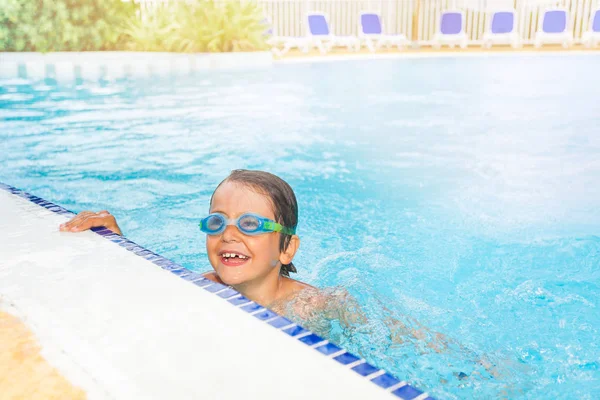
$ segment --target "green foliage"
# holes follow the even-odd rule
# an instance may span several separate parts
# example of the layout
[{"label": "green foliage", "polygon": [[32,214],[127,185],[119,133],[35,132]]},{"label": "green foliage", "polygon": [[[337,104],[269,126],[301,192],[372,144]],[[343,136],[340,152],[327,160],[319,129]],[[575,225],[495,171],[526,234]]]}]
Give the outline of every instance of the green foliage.
[{"label": "green foliage", "polygon": [[146,16],[144,20],[133,16],[126,24],[123,47],[128,49],[153,51],[196,52],[225,52],[262,50],[267,48],[264,33],[267,27],[263,24],[264,16],[260,7],[251,1],[227,0],[223,1],[205,0],[171,3]]},{"label": "green foliage", "polygon": [[[193,5],[180,8],[178,18],[181,23],[177,44],[180,46],[179,51],[190,52],[206,51],[213,52],[224,52],[262,50],[267,48],[264,34],[266,27],[263,22],[264,15],[260,7],[252,2],[242,2],[238,0],[232,0],[220,3],[209,0],[200,2]],[[192,18],[185,18],[184,15],[193,15]]]},{"label": "green foliage", "polygon": [[37,51],[41,52],[62,51],[112,50],[120,40],[121,30],[115,27],[121,26],[126,18],[135,13],[135,7],[133,3],[129,3],[118,0],[0,0],[0,51]]},{"label": "green foliage", "polygon": [[267,48],[264,33],[267,27],[263,23],[264,16],[260,7],[251,1],[239,0],[192,0],[168,3],[143,18],[139,17],[137,6],[132,1],[112,0],[0,0],[0,51],[36,51],[40,52],[61,51],[123,50],[193,52],[222,52],[262,50]]},{"label": "green foliage", "polygon": [[178,28],[177,24],[171,10],[167,9],[160,9],[159,12],[155,12],[147,16],[143,19],[135,15],[130,16],[120,28],[122,33],[120,47],[125,50],[148,51],[169,51],[169,44]]}]

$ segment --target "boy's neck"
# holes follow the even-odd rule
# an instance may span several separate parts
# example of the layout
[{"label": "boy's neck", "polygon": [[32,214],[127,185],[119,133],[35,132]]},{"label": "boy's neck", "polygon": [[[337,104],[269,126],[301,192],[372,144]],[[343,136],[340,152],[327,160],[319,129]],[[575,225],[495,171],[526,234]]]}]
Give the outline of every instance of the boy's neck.
[{"label": "boy's neck", "polygon": [[231,286],[245,297],[263,306],[267,307],[281,296],[281,290],[283,282],[283,279],[276,269],[274,271],[265,277],[238,285]]}]

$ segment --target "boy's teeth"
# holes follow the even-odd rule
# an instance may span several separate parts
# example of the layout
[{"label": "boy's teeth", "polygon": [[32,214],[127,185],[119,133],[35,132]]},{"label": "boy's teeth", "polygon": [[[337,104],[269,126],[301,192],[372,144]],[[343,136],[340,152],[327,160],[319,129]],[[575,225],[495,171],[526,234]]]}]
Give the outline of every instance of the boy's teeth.
[{"label": "boy's teeth", "polygon": [[237,257],[241,259],[245,259],[248,257],[241,255],[239,255],[231,253],[225,253],[224,252],[223,257],[228,258],[232,258],[237,256]]}]

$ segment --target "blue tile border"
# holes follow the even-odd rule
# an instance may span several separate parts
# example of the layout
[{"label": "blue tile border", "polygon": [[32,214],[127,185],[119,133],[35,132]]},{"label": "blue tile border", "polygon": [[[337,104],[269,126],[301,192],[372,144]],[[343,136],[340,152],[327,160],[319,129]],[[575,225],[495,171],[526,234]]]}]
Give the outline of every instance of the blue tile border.
[{"label": "blue tile border", "polygon": [[293,325],[294,323],[286,318],[281,316],[279,316],[279,317],[268,322],[270,325],[278,329],[279,329]]},{"label": "blue tile border", "polygon": [[[208,280],[198,273],[194,272],[139,245],[103,227],[91,228],[91,230],[100,236],[115,243],[131,252],[217,296],[225,300],[260,320],[287,334],[317,351],[325,356],[334,360],[350,369],[396,397],[405,400],[435,400],[424,392],[400,380],[383,370],[369,364],[362,359],[331,343],[314,333],[296,324],[282,316],[246,298],[231,287]],[[63,215],[74,216],[74,213],[64,208],[11,186],[0,182],[0,188],[5,190],[12,194],[32,202],[53,212]]]},{"label": "blue tile border", "polygon": [[229,299],[228,301],[232,304],[237,306],[249,303],[250,302],[251,302],[250,300],[241,295],[238,297]]},{"label": "blue tile border", "polygon": [[311,332],[306,329],[300,326],[296,325],[295,326],[285,329],[282,331],[289,335],[293,337],[299,336],[300,335],[304,335]]},{"label": "blue tile border", "polygon": [[411,386],[407,385],[405,385],[393,391],[392,393],[402,398],[407,400],[411,400],[423,394],[423,392]]},{"label": "blue tile border", "polygon": [[385,389],[389,388],[396,385],[401,382],[399,380],[393,376],[387,373],[385,373],[373,379],[372,382],[381,387]]},{"label": "blue tile border", "polygon": [[368,376],[379,371],[380,371],[380,369],[365,362],[354,367],[351,369],[363,376]]},{"label": "blue tile border", "polygon": [[302,342],[310,346],[311,346],[315,345],[324,341],[324,339],[317,335],[313,333],[310,334],[299,339]]},{"label": "blue tile border", "polygon": [[336,361],[344,365],[349,365],[354,363],[361,360],[360,359],[360,358],[350,353],[346,352],[344,353],[339,355],[333,358],[336,360]]},{"label": "blue tile border", "polygon": [[329,343],[322,345],[315,348],[315,349],[323,354],[328,356],[339,352],[343,350],[342,348],[332,343]]}]

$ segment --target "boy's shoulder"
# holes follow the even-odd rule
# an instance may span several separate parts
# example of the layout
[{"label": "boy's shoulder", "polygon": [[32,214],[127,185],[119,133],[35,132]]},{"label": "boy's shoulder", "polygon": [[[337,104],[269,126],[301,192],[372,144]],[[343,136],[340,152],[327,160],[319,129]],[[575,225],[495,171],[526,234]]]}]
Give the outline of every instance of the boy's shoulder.
[{"label": "boy's shoulder", "polygon": [[297,313],[300,309],[307,310],[311,310],[311,312],[326,310],[331,297],[330,293],[306,283],[289,278],[285,278],[285,286],[284,293],[275,303],[279,308],[284,307],[292,307]]},{"label": "boy's shoulder", "polygon": [[285,287],[285,291],[290,294],[294,294],[301,291],[306,290],[311,290],[318,291],[318,289],[313,286],[308,284],[288,277],[284,277],[283,280]]}]

